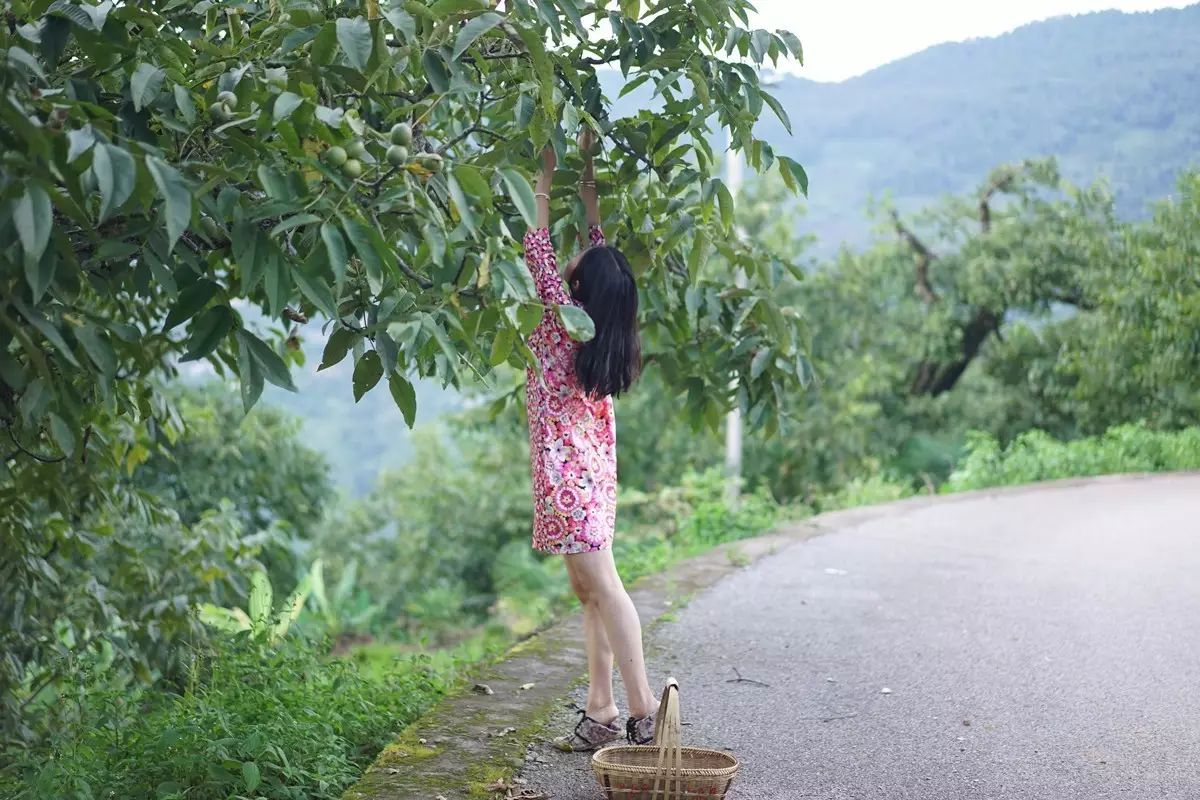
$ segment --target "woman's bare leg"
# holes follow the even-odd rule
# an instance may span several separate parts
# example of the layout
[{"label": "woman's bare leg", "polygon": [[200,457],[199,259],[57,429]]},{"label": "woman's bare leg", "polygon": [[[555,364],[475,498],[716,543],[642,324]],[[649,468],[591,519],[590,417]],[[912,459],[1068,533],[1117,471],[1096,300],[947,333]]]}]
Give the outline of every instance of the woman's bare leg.
[{"label": "woman's bare leg", "polygon": [[[606,635],[608,647],[620,671],[626,689],[630,714],[636,717],[649,716],[657,710],[658,702],[649,686],[644,660],[640,622],[637,612],[622,583],[615,567],[611,549],[568,555],[565,558],[572,585],[585,608],[585,627],[589,610],[593,619],[598,618]],[[589,636],[589,670],[591,670],[593,658],[592,637]]]},{"label": "woman's bare leg", "polygon": [[594,719],[605,724],[612,723],[619,715],[613,694],[612,670],[613,666],[613,655],[603,623],[595,606],[589,603],[583,603],[583,621],[587,647],[589,679],[586,713]]}]

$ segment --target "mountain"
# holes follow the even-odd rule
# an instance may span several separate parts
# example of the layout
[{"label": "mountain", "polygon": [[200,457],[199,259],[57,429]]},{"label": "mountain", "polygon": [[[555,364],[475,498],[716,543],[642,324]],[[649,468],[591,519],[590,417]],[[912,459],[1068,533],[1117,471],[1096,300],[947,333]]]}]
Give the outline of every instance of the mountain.
[{"label": "mountain", "polygon": [[999,37],[939,45],[840,83],[819,83],[788,75],[772,88],[793,121],[792,137],[768,110],[758,130],[781,153],[797,158],[810,174],[809,215],[803,226],[829,248],[843,242],[862,243],[870,229],[863,210],[868,197],[889,193],[902,208],[928,203],[944,194],[972,189],[998,164],[1043,155],[1056,155],[1066,176],[1077,183],[1104,177],[1110,182],[1122,215],[1143,214],[1148,202],[1171,193],[1179,170],[1200,163],[1200,6],[1130,14],[1113,11],[1058,18],[1031,24]]},{"label": "mountain", "polygon": [[[971,190],[999,163],[1055,154],[1068,178],[1080,183],[1108,177],[1123,215],[1141,215],[1149,201],[1168,195],[1181,168],[1200,162],[1200,4],[1183,9],[1134,14],[1107,12],[1037,22],[1000,37],[937,46],[840,83],[819,83],[788,76],[772,87],[794,123],[791,137],[767,109],[758,132],[781,153],[798,158],[810,175],[808,213],[796,222],[803,231],[815,233],[825,254],[842,244],[861,245],[868,240],[871,224],[864,211],[869,197],[889,194],[902,209],[932,202],[945,193]],[[309,364],[297,378],[300,394],[270,392],[266,399],[303,417],[306,440],[330,459],[336,481],[354,495],[367,490],[380,468],[401,464],[407,456],[410,435],[384,387],[353,403],[347,363],[320,375],[314,372],[323,342],[309,343]],[[461,405],[455,393],[424,381],[418,386],[420,423]],[[649,90],[638,90],[617,102],[616,114],[630,113],[649,104]],[[616,98],[621,78],[616,72],[605,75],[605,93]]]}]

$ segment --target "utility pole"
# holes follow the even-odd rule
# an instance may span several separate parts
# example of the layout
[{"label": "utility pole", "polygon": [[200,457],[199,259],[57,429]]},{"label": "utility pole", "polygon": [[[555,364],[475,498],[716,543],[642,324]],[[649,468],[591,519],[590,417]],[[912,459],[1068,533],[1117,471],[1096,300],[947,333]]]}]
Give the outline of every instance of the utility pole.
[{"label": "utility pole", "polygon": [[[740,493],[742,478],[742,455],[743,429],[741,411],[735,400],[735,406],[727,413],[725,428],[725,455],[726,501],[731,508],[736,508],[740,500]],[[737,199],[742,181],[743,168],[740,155],[732,150],[732,132],[727,129],[727,148],[725,156],[725,182],[736,206]],[[742,287],[746,284],[745,276],[739,268],[734,275],[735,286]],[[732,386],[736,391],[737,385],[735,380]]]}]

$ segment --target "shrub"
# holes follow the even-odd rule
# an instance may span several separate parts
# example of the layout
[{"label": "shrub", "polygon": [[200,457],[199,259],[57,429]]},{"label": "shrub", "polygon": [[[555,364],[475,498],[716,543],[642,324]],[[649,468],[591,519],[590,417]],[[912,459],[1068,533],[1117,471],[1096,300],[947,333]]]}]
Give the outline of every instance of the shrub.
[{"label": "shrub", "polygon": [[951,475],[944,489],[951,492],[1064,478],[1135,472],[1159,472],[1200,469],[1200,428],[1195,427],[1173,432],[1155,431],[1140,423],[1111,428],[1104,435],[1065,442],[1057,441],[1043,431],[1033,430],[1020,435],[1005,449],[988,434],[976,433],[969,438],[967,455]]}]

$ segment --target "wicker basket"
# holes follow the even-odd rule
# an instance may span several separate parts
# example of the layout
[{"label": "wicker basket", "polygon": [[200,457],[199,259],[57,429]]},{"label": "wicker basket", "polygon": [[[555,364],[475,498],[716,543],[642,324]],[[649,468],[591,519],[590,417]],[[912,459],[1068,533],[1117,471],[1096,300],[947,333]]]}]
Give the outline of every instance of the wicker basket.
[{"label": "wicker basket", "polygon": [[740,765],[736,758],[724,751],[681,746],[678,685],[672,677],[665,688],[656,719],[654,744],[639,746],[610,746],[594,752],[591,763],[593,770],[608,800],[719,800],[724,797]]}]

